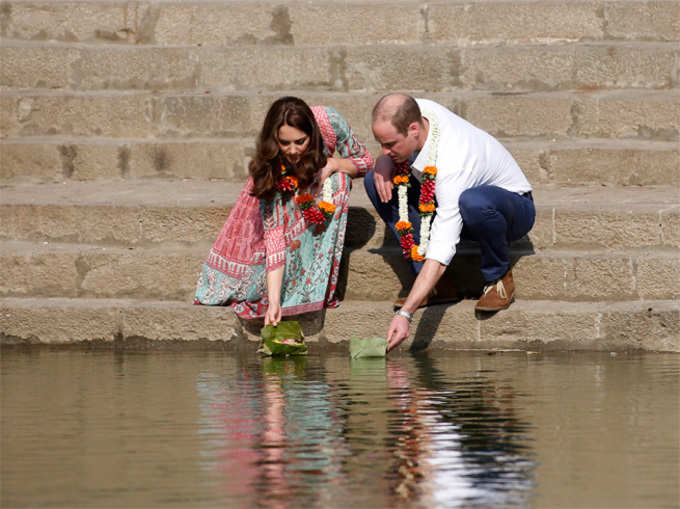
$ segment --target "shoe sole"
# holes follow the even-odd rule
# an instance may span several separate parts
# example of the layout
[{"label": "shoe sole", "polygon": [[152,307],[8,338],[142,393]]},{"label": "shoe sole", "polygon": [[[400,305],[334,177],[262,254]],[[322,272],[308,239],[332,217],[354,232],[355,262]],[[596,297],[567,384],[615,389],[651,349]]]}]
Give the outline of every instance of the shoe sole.
[{"label": "shoe sole", "polygon": [[475,306],[475,311],[483,311],[487,312],[498,311],[506,309],[514,302],[514,297],[512,297],[508,304],[502,307],[491,308],[489,307],[481,307]]}]

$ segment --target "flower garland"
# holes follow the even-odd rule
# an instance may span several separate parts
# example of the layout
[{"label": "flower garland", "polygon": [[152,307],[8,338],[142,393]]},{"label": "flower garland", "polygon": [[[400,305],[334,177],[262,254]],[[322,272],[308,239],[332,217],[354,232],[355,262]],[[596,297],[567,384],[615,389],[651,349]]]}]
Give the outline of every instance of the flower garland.
[{"label": "flower garland", "polygon": [[[315,224],[322,224],[329,220],[333,215],[336,207],[332,202],[332,184],[330,178],[326,178],[323,185],[322,192],[322,200],[316,206],[313,195],[309,193],[300,193],[295,197],[295,201],[308,223]],[[281,168],[281,174],[282,178],[277,182],[277,188],[281,193],[298,191],[298,181],[296,177],[291,175],[287,175],[287,168],[282,163]]]},{"label": "flower garland", "polygon": [[396,172],[393,181],[397,188],[399,212],[399,220],[395,226],[400,238],[400,244],[405,258],[418,262],[424,261],[429,240],[431,223],[435,212],[434,194],[437,169],[433,163],[436,161],[436,152],[438,141],[439,131],[435,116],[429,114],[427,118],[430,123],[430,130],[432,137],[430,143],[430,151],[428,155],[428,164],[423,171],[418,210],[421,218],[420,233],[420,244],[416,245],[413,236],[413,225],[409,220],[407,191],[410,186],[409,179],[410,163],[406,162],[401,163],[396,166]]}]

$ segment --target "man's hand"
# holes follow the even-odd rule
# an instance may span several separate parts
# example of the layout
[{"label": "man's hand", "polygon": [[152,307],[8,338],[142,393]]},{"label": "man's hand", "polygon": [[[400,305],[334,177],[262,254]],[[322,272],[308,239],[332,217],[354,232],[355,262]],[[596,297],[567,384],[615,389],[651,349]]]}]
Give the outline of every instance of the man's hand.
[{"label": "man's hand", "polygon": [[388,344],[387,351],[388,352],[398,346],[402,341],[408,337],[409,333],[409,323],[405,316],[395,315],[390,324],[387,337]]},{"label": "man's hand", "polygon": [[390,157],[386,155],[381,155],[376,160],[373,177],[375,186],[381,202],[385,203],[389,202],[392,197],[393,187],[394,187],[393,180],[395,169],[394,163]]}]

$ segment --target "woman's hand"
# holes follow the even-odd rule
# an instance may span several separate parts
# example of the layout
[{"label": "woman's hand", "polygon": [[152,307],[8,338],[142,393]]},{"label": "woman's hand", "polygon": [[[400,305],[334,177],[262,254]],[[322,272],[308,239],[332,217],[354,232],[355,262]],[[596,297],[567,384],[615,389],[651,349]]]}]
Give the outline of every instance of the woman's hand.
[{"label": "woman's hand", "polygon": [[279,303],[272,303],[270,302],[267,310],[264,317],[264,321],[265,325],[271,324],[275,327],[281,320],[282,315],[281,311],[281,307]]}]

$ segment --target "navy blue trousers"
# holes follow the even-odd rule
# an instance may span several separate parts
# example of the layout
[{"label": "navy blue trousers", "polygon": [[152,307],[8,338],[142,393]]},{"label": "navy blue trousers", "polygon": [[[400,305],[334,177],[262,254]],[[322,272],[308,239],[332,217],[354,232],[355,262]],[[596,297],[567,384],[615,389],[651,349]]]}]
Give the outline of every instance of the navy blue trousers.
[{"label": "navy blue trousers", "polygon": [[[486,185],[467,189],[459,198],[460,211],[463,222],[462,239],[478,241],[481,248],[481,272],[485,281],[492,282],[502,277],[510,267],[509,252],[509,243],[522,237],[530,231],[535,221],[535,209],[531,193],[520,195],[495,186]],[[395,226],[399,218],[397,192],[393,192],[392,200],[384,204],[380,200],[373,179],[373,169],[365,175],[364,184],[368,196],[380,216],[399,239]],[[420,243],[420,218],[417,208],[420,192],[420,185],[416,178],[410,179],[411,186],[408,191],[409,219],[413,225],[415,242]],[[422,267],[422,262],[410,262],[413,270],[417,275]]]}]

